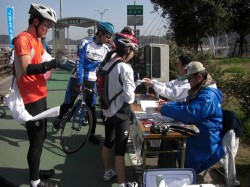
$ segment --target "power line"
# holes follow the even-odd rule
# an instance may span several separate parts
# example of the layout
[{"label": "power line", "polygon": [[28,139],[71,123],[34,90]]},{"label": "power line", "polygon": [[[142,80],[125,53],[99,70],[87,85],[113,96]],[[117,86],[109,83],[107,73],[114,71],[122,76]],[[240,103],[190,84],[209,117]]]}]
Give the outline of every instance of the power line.
[{"label": "power line", "polygon": [[147,28],[143,33],[142,35],[144,35],[146,32],[150,27],[155,20],[160,14],[158,13],[155,17]]},{"label": "power line", "polygon": [[155,35],[158,30],[158,36],[160,32],[160,27],[162,26],[163,22],[164,21],[162,21],[159,26],[156,30],[154,34],[152,35]]},{"label": "power line", "polygon": [[148,36],[151,34],[155,27],[158,23],[160,21],[161,17],[159,17],[158,21],[156,23],[152,28],[150,34],[149,32]]}]

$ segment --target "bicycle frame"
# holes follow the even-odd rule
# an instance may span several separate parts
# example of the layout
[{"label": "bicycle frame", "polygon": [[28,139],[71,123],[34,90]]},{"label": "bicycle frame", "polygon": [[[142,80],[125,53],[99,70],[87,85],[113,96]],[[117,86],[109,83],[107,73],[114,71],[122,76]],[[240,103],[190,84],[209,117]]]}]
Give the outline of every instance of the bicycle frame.
[{"label": "bicycle frame", "polygon": [[[66,153],[73,153],[77,151],[84,145],[90,134],[90,133],[92,126],[93,121],[92,120],[92,115],[91,111],[85,102],[86,96],[88,92],[95,94],[90,89],[86,88],[84,88],[78,95],[75,101],[73,106],[71,107],[63,117],[61,124],[62,131],[61,132],[61,145],[63,149]],[[85,117],[89,119],[85,123]]]},{"label": "bicycle frame", "polygon": [[[74,110],[75,107],[77,107],[76,110],[77,111],[79,112],[79,108],[84,108],[82,107],[86,106],[85,100],[86,96],[87,91],[88,92],[92,92],[91,90],[87,88],[83,88],[81,92],[78,95],[75,101],[73,106],[70,110],[69,112],[70,114],[72,110]],[[76,119],[77,114],[76,116],[73,111],[74,116],[73,115],[73,119],[72,128],[79,131],[81,130],[81,127],[84,114],[83,110],[81,110],[80,117],[81,120],[78,123],[78,127],[76,127],[74,126]],[[81,102],[80,104],[78,103]],[[94,92],[93,94],[95,94]]]}]

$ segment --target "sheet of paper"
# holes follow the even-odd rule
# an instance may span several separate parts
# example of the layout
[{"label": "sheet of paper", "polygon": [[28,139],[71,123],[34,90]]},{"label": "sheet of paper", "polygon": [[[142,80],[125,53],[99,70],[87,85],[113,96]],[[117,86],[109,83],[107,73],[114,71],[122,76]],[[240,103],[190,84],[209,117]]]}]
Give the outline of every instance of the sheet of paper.
[{"label": "sheet of paper", "polygon": [[46,118],[55,117],[59,116],[60,108],[60,106],[56,106],[58,107],[54,107],[39,114],[35,116],[31,119],[33,121],[42,119]]},{"label": "sheet of paper", "polygon": [[147,107],[152,108],[156,107],[155,108],[158,106],[158,101],[156,100],[141,100],[140,103],[141,103],[141,107],[143,111],[147,111],[146,110]]},{"label": "sheet of paper", "polygon": [[135,112],[135,114],[136,118],[140,120],[141,119],[147,119],[157,123],[158,122],[165,122],[169,123],[174,122],[174,119],[164,116],[163,116],[159,113],[153,113],[139,112]]},{"label": "sheet of paper", "polygon": [[137,119],[150,119],[155,118],[153,117],[157,115],[157,113],[151,113],[151,114],[144,112],[135,112],[135,115]]}]

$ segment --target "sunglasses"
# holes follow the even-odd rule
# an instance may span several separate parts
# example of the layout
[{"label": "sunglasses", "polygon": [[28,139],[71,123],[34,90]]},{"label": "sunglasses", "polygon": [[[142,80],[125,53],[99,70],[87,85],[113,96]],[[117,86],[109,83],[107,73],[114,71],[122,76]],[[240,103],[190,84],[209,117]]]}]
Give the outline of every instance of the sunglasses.
[{"label": "sunglasses", "polygon": [[53,24],[45,22],[42,23],[42,24],[45,28],[50,29],[53,27]]},{"label": "sunglasses", "polygon": [[109,34],[105,33],[105,34],[107,38],[107,39],[111,39],[112,36]]}]

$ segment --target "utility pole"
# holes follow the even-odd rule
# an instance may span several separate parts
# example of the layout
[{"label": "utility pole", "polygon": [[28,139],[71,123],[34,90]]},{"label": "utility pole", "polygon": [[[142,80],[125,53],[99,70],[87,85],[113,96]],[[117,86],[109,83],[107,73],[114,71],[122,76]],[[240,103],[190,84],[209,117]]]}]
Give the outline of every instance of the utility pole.
[{"label": "utility pole", "polygon": [[60,20],[62,17],[62,0],[60,0]]},{"label": "utility pole", "polygon": [[[134,31],[136,35],[136,24],[134,24]],[[135,8],[136,3],[134,0],[134,6]],[[134,19],[136,15],[135,12],[134,10],[134,12]]]},{"label": "utility pole", "polygon": [[102,11],[101,11],[98,9],[93,10],[96,11],[101,15],[101,21],[102,23],[102,18],[105,13],[111,9],[107,8],[106,8]]}]

